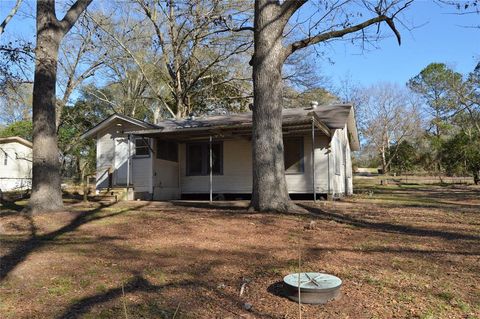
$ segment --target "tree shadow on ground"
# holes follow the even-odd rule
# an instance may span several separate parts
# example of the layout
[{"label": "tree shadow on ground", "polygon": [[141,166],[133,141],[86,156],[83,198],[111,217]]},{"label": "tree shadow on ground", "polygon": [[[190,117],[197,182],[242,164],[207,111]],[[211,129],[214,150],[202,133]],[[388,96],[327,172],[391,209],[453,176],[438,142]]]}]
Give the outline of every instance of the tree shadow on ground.
[{"label": "tree shadow on ground", "polygon": [[[70,319],[81,318],[86,314],[91,313],[95,307],[125,297],[126,294],[135,293],[148,293],[155,299],[163,301],[153,304],[147,300],[142,300],[142,304],[147,307],[136,310],[136,306],[124,304],[124,310],[119,312],[123,316],[125,310],[130,315],[135,312],[138,312],[138,316],[143,318],[147,315],[157,318],[169,318],[185,316],[195,318],[197,313],[188,300],[189,296],[181,295],[179,300],[173,300],[160,297],[166,289],[180,289],[202,291],[208,291],[209,295],[204,295],[200,294],[195,297],[205,306],[211,307],[213,302],[224,311],[240,318],[245,311],[240,310],[244,302],[238,294],[234,294],[228,293],[217,287],[213,283],[202,280],[200,275],[196,279],[160,284],[153,284],[144,278],[142,274],[135,274],[126,284],[105,291],[88,296],[74,302],[64,311],[55,318],[60,319]],[[276,318],[270,314],[251,309],[249,312],[255,317],[267,318],[271,319]],[[112,305],[108,305],[108,309],[119,308]],[[233,309],[227,305],[236,305]]]},{"label": "tree shadow on ground", "polygon": [[438,237],[449,240],[471,240],[480,241],[480,236],[475,235],[429,229],[425,229],[412,226],[394,224],[383,222],[373,222],[338,213],[330,212],[303,204],[298,205],[309,211],[316,218],[328,221],[334,221],[338,223],[359,227],[373,229],[385,232],[396,233],[425,237]]},{"label": "tree shadow on ground", "polygon": [[54,231],[41,235],[37,235],[37,230],[32,215],[27,213],[19,213],[30,221],[30,237],[19,244],[3,256],[0,257],[1,262],[0,267],[0,281],[4,280],[8,274],[27,258],[31,253],[53,242],[62,235],[73,232],[81,226],[91,222],[122,214],[133,209],[137,209],[149,204],[147,204],[135,207],[129,207],[116,212],[103,215],[98,215],[102,210],[116,204],[114,203],[107,204],[101,203],[99,207],[93,209],[88,211],[78,213],[76,217],[66,225]]},{"label": "tree shadow on ground", "polygon": [[[105,303],[119,298],[128,293],[137,292],[158,292],[173,284],[159,285],[154,285],[140,275],[137,274],[124,285],[119,287],[113,288],[101,293],[82,298],[71,305],[60,315],[56,318],[61,319],[70,319],[79,318],[90,311],[96,305]],[[156,309],[151,312],[157,312],[157,315],[161,313],[169,313],[172,311],[168,309]],[[191,282],[184,282],[183,285],[191,285]]]}]

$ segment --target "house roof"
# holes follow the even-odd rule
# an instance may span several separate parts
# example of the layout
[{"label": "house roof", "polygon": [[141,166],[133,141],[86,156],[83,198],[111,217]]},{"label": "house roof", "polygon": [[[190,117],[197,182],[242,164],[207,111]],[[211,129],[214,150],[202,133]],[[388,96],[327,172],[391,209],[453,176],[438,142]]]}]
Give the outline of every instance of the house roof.
[{"label": "house roof", "polygon": [[14,136],[10,137],[6,137],[0,138],[0,144],[15,143],[19,143],[26,146],[30,148],[34,147],[33,146],[32,142],[29,141],[21,137],[17,136]]},{"label": "house roof", "polygon": [[[314,117],[317,129],[321,130],[326,135],[330,136],[330,130],[344,128],[346,124],[349,134],[349,138],[352,150],[359,150],[359,142],[353,106],[348,104],[337,104],[335,105],[321,105],[314,109],[310,107],[306,108],[300,108],[284,109],[282,113],[283,119],[283,130],[288,133],[299,132],[309,132],[311,128],[312,115]],[[161,121],[157,124],[158,128],[133,131],[128,133],[148,137],[161,137],[170,138],[193,135],[197,138],[201,138],[202,135],[215,134],[220,131],[224,132],[229,131],[236,135],[250,135],[252,124],[252,112],[218,116],[211,116],[202,118],[178,120],[173,119]]]},{"label": "house roof", "polygon": [[145,129],[149,129],[158,128],[158,126],[147,122],[136,119],[132,117],[116,113],[115,113],[100,122],[90,129],[81,135],[81,139],[88,138],[94,136],[103,129],[108,127],[114,120],[119,119],[138,126]]}]

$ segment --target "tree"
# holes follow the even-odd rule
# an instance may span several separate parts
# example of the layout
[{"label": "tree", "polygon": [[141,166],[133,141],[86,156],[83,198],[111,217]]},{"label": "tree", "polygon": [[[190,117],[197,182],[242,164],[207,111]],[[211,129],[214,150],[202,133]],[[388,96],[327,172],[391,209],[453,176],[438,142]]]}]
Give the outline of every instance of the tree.
[{"label": "tree", "polygon": [[61,95],[56,104],[56,121],[57,129],[61,124],[63,111],[67,106],[71,99],[72,93],[88,79],[94,76],[105,64],[105,58],[110,48],[102,43],[104,39],[100,33],[97,25],[83,15],[66,36],[63,43],[60,47],[58,64],[59,70],[57,84],[61,91]]},{"label": "tree", "polygon": [[403,141],[413,138],[421,134],[422,121],[420,115],[420,104],[410,91],[397,85],[386,83],[381,83],[362,90],[361,91],[362,97],[356,100],[361,101],[357,106],[357,121],[359,130],[367,145],[374,148],[375,154],[380,155],[380,160],[384,174],[388,172],[392,161],[395,157],[397,147],[401,146]]},{"label": "tree", "polygon": [[33,132],[32,122],[29,120],[24,120],[20,121],[17,121],[10,124],[4,128],[0,130],[0,137],[5,137],[18,136],[30,141],[32,140],[32,130]]},{"label": "tree", "polygon": [[427,112],[431,119],[430,121],[431,125],[430,130],[437,138],[442,136],[448,119],[454,114],[457,106],[455,97],[453,93],[453,87],[458,87],[462,81],[462,75],[452,70],[442,63],[431,63],[416,76],[409,80],[408,85],[410,89],[421,96],[425,103]]},{"label": "tree", "polygon": [[397,143],[389,147],[386,154],[386,158],[390,165],[391,170],[395,172],[400,174],[405,173],[412,170],[417,162],[417,155],[416,148],[412,144],[405,140],[404,140],[399,143]]},{"label": "tree", "polygon": [[[295,208],[290,200],[286,184],[283,155],[282,122],[283,91],[282,86],[282,69],[285,62],[293,53],[309,46],[350,35],[360,35],[360,39],[367,40],[366,29],[376,25],[378,32],[382,22],[386,23],[394,33],[400,44],[400,35],[395,26],[394,21],[399,13],[409,6],[412,1],[378,1],[374,5],[366,1],[362,2],[362,12],[355,12],[358,8],[353,1],[335,2],[318,2],[313,11],[319,14],[318,19],[312,18],[306,24],[307,31],[302,31],[302,26],[294,25],[289,25],[289,21],[300,9],[308,3],[315,5],[314,1],[302,0],[286,0],[281,2],[276,0],[256,0],[254,8],[254,54],[251,61],[253,69],[254,98],[252,144],[253,162],[253,187],[251,207],[256,210],[285,212]],[[286,34],[291,36],[299,35],[302,36],[285,45]],[[364,19],[368,14],[372,17]],[[360,21],[354,21],[357,17]]]},{"label": "tree", "polygon": [[440,159],[447,173],[451,175],[457,174],[461,175],[466,174],[473,176],[476,185],[480,182],[479,176],[480,172],[480,134],[469,135],[464,132],[459,132],[442,144]]},{"label": "tree", "polygon": [[62,21],[56,18],[55,0],[37,1],[36,25],[37,33],[35,55],[35,67],[33,91],[33,153],[32,176],[32,193],[29,203],[29,209],[33,212],[49,212],[63,208],[61,188],[60,167],[57,139],[56,118],[56,89],[58,54],[60,43],[92,0],[77,0],[67,11]]},{"label": "tree", "polygon": [[[181,2],[170,0],[132,0],[141,15],[133,16],[125,13],[130,18],[89,14],[93,21],[98,24],[103,31],[109,35],[116,47],[120,47],[136,66],[146,84],[150,98],[150,104],[154,101],[167,117],[180,118],[185,117],[201,104],[222,104],[222,99],[246,104],[245,100],[250,99],[248,80],[241,56],[251,48],[251,41],[240,35],[232,35],[237,30],[229,25],[236,15],[247,16],[241,8],[249,1],[192,0]],[[136,28],[127,26],[131,23],[142,26],[138,38],[145,43],[139,46],[139,41],[132,41],[131,34],[137,32]],[[203,99],[208,95],[208,100]],[[124,29],[128,32],[120,31]]]}]

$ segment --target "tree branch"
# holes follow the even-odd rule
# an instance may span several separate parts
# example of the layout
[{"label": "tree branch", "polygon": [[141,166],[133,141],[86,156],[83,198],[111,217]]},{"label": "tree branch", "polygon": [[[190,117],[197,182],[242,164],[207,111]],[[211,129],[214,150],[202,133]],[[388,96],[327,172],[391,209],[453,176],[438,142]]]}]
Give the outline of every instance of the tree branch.
[{"label": "tree branch", "polygon": [[281,6],[281,8],[282,16],[288,20],[293,14],[305,4],[308,0],[285,0]]},{"label": "tree branch", "polygon": [[287,46],[284,51],[284,59],[288,58],[291,54],[298,50],[317,43],[329,40],[335,38],[340,38],[348,34],[356,32],[364,29],[374,24],[382,22],[386,22],[396,35],[399,45],[401,44],[401,39],[398,30],[396,30],[393,20],[385,15],[380,15],[376,17],[365,21],[356,25],[340,30],[336,30],[320,34],[297,41]]},{"label": "tree branch", "polygon": [[6,26],[16,13],[18,10],[23,0],[17,0],[15,5],[4,20],[0,25],[0,35],[3,34],[4,31]]},{"label": "tree branch", "polygon": [[61,27],[64,34],[68,33],[68,32],[73,26],[81,15],[92,1],[93,0],[77,0],[70,8],[67,12],[63,19],[60,22]]}]

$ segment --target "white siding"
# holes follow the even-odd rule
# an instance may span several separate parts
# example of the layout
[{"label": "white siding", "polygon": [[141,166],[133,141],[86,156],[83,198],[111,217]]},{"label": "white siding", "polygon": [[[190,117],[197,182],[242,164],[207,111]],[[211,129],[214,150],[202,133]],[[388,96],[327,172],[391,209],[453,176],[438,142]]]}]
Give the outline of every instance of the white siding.
[{"label": "white siding", "polygon": [[[213,175],[213,193],[251,193],[252,189],[252,165],[251,142],[245,139],[223,140],[223,175]],[[290,193],[313,193],[311,140],[311,136],[304,136],[304,173],[286,174],[287,186]],[[179,156],[181,180],[181,193],[187,194],[198,193],[209,193],[209,176],[186,176],[186,144],[180,144],[179,149]],[[327,151],[328,143],[328,137],[323,135],[316,137],[315,162],[316,160],[316,188],[318,193],[327,193],[328,189],[328,171],[327,173],[328,161]]]},{"label": "white siding", "polygon": [[[252,169],[251,146],[250,141],[241,139],[223,141],[223,175],[213,175],[213,193],[251,193],[252,177]],[[179,144],[179,154],[181,181],[181,192],[186,194],[193,193],[209,193],[209,176],[186,176],[186,144]]]},{"label": "white siding", "polygon": [[[32,149],[18,142],[11,142],[9,143],[4,143],[0,144],[0,190],[5,191],[24,189],[27,189],[31,187]],[[5,156],[6,158],[6,166],[5,163]]]},{"label": "white siding", "polygon": [[[353,193],[352,169],[351,154],[346,125],[345,128],[335,130],[332,139],[331,147],[332,151],[331,157],[334,168],[332,174],[332,191],[334,196],[348,195]],[[334,169],[338,166],[339,170]]]},{"label": "white siding", "polygon": [[96,188],[104,188],[108,187],[108,179],[109,169],[113,168],[115,161],[115,145],[112,136],[111,132],[105,132],[97,135],[96,152]]},{"label": "white siding", "polygon": [[[121,132],[126,131],[137,130],[142,127],[117,119],[111,123],[109,127],[101,131],[97,135],[97,189],[108,187],[108,174],[107,170],[110,168],[112,172],[113,186],[126,186],[126,176],[128,156],[128,146],[126,142],[127,135]],[[134,155],[135,147],[132,139],[130,143],[131,160],[130,169],[130,183],[133,184],[134,192],[145,192],[152,193],[152,156],[137,158]]]},{"label": "white siding", "polygon": [[178,176],[179,171],[179,167],[178,163],[170,161],[154,158],[153,161],[153,198],[156,200],[177,199],[180,197],[179,180]]}]

